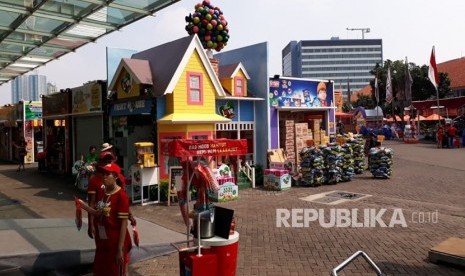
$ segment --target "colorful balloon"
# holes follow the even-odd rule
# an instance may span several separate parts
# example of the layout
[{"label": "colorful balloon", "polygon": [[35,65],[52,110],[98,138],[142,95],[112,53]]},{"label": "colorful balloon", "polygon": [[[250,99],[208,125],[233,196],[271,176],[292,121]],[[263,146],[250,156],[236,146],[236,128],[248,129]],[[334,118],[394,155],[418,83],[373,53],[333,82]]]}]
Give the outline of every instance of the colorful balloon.
[{"label": "colorful balloon", "polygon": [[185,28],[188,34],[191,35],[197,34],[202,44],[205,49],[214,49],[219,52],[226,46],[229,39],[229,29],[228,24],[220,8],[211,4],[209,0],[205,0],[200,3],[197,3],[194,7],[194,12],[185,17],[186,24]]}]

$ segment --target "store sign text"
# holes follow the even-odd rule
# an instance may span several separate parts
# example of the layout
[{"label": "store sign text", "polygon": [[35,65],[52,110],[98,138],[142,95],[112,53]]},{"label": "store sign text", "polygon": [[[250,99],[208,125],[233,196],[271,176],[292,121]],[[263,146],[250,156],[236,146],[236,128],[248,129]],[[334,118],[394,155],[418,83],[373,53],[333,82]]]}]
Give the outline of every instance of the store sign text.
[{"label": "store sign text", "polygon": [[128,111],[132,112],[136,109],[141,109],[145,108],[145,100],[136,100],[138,101],[134,101],[121,103],[114,104],[114,110],[117,111]]}]

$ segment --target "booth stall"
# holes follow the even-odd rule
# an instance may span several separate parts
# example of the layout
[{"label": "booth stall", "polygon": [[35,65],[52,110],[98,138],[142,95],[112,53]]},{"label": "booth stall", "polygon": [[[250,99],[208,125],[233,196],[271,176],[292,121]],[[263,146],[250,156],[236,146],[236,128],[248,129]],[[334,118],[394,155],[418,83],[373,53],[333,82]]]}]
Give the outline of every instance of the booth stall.
[{"label": "booth stall", "polygon": [[335,134],[335,111],[333,82],[324,80],[315,80],[296,78],[281,78],[277,76],[269,79],[269,92],[271,143],[271,149],[284,149],[288,160],[292,163],[293,167],[297,168],[300,161],[299,152],[310,142],[317,145],[328,143],[330,134]]},{"label": "booth stall", "polygon": [[[244,156],[247,152],[247,143],[245,139],[237,140],[227,139],[205,140],[189,140],[180,139],[166,142],[164,155],[183,158],[182,165],[183,172],[182,179],[182,190],[177,192],[182,215],[187,228],[187,248],[180,249],[179,256],[181,275],[194,275],[193,270],[197,273],[207,265],[210,274],[194,274],[198,275],[235,275],[239,234],[231,228],[233,217],[233,211],[215,206],[210,202],[215,201],[229,200],[237,198],[237,189],[233,189],[231,185],[226,184],[220,185],[210,165],[213,157],[228,156]],[[190,189],[192,185],[196,190],[196,201],[193,212],[189,212]],[[189,247],[190,241],[191,225],[195,239],[197,247]],[[195,219],[191,223],[191,218]]]},{"label": "booth stall", "polygon": [[45,134],[44,137],[45,139],[44,144],[47,151],[46,164],[49,171],[53,173],[62,174],[71,173],[72,163],[72,157],[71,146],[72,142],[70,125],[71,121],[70,110],[71,112],[71,90],[67,89],[65,91],[45,96],[42,100],[44,127]]},{"label": "booth stall", "polygon": [[[72,99],[71,113],[73,126],[73,160],[79,160],[88,153],[88,150],[91,145],[98,147],[105,141],[102,104],[104,97],[106,97],[106,81],[92,81],[71,89]],[[92,133],[92,135],[82,135],[87,133]]]}]

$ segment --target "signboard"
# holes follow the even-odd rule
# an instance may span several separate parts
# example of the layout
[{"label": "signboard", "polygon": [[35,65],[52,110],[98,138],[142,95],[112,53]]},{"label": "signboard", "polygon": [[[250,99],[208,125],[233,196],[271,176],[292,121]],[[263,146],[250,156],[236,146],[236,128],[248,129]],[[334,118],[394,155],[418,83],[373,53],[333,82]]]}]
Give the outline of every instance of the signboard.
[{"label": "signboard", "polygon": [[72,113],[75,114],[82,113],[86,113],[94,111],[100,111],[102,108],[102,85],[98,82],[91,82],[84,85],[80,87],[72,89]]},{"label": "signboard", "polygon": [[165,149],[164,155],[179,157],[194,156],[216,156],[239,155],[243,155],[247,154],[247,140],[243,139],[235,139],[198,140],[181,139],[168,142],[169,143],[166,147],[161,147]]},{"label": "signboard", "polygon": [[182,180],[183,170],[181,166],[173,166],[169,168],[169,176],[170,192],[173,191],[174,188],[176,188],[176,190],[181,190],[182,186]]},{"label": "signboard", "polygon": [[219,114],[224,117],[229,119],[233,119],[235,116],[235,109],[234,104],[232,101],[228,101],[225,105],[220,105],[218,109]]},{"label": "signboard", "polygon": [[116,103],[111,107],[110,114],[112,116],[123,116],[139,114],[146,113],[150,113],[151,111],[152,105],[152,101],[153,100],[150,99],[146,100],[135,100]]},{"label": "signboard", "polygon": [[269,100],[270,106],[275,107],[330,107],[334,105],[333,83],[331,82],[320,81],[300,79],[292,79],[278,78],[280,79],[269,78]]},{"label": "signboard", "polygon": [[30,103],[25,103],[25,119],[28,120],[37,120],[42,119],[42,102],[32,102]]},{"label": "signboard", "polygon": [[70,109],[69,110],[70,93],[66,92],[62,92],[64,93],[57,93],[49,95],[48,95],[42,99],[43,112],[43,116],[60,115],[65,115],[69,113]]}]

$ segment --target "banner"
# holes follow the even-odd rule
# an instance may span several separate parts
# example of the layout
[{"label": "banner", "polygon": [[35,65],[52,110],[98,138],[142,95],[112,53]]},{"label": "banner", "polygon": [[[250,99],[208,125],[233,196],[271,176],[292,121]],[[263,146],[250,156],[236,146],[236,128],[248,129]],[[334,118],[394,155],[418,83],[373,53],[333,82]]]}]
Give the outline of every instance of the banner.
[{"label": "banner", "polygon": [[181,157],[196,156],[218,156],[239,155],[243,155],[247,154],[247,140],[243,139],[236,139],[238,140],[230,139],[202,140],[180,139],[167,142],[167,146],[163,147],[165,150],[162,154],[169,156]]},{"label": "banner", "polygon": [[102,111],[102,85],[98,82],[93,82],[91,83],[87,83],[80,87],[74,88],[72,90],[72,114],[86,113],[96,111]]},{"label": "banner", "polygon": [[313,80],[298,79],[270,78],[269,81],[269,103],[271,107],[329,107],[334,106],[333,102],[334,98],[333,83]]}]

